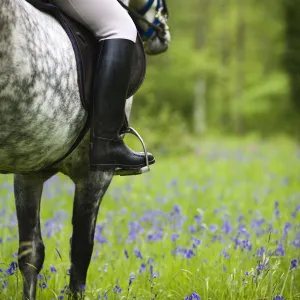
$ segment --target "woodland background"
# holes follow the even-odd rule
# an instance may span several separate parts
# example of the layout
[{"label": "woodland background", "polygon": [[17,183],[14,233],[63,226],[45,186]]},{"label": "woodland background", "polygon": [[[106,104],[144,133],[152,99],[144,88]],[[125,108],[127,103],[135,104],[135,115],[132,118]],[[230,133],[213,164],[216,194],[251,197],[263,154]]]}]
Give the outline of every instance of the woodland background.
[{"label": "woodland background", "polygon": [[254,135],[262,139],[280,135],[287,135],[294,138],[300,137],[299,127],[300,123],[300,0],[168,0],[170,14],[169,21],[172,37],[172,42],[167,53],[153,57],[147,57],[148,66],[146,79],[142,87],[135,97],[132,120],[133,126],[137,127],[151,146],[165,151],[169,147],[182,147],[186,138],[216,135],[237,136]]}]

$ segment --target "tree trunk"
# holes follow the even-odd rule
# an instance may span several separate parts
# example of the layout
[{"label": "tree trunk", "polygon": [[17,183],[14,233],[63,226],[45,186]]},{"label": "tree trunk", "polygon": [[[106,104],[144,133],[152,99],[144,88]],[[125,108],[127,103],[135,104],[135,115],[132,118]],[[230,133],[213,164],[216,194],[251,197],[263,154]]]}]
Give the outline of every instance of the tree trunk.
[{"label": "tree trunk", "polygon": [[290,95],[292,102],[300,113],[300,0],[283,0],[283,3],[285,15],[285,21],[286,25],[285,32],[286,42],[285,65],[289,77],[290,89]]},{"label": "tree trunk", "polygon": [[244,130],[243,125],[243,117],[242,112],[244,92],[243,93],[244,85],[244,67],[245,45],[245,21],[246,1],[237,0],[237,48],[236,57],[237,55],[236,68],[236,93],[235,97],[234,118],[234,122],[235,132],[238,134],[242,134]]},{"label": "tree trunk", "polygon": [[[196,76],[194,88],[194,116],[193,125],[194,133],[199,134],[204,134],[207,128],[206,121],[206,79],[204,75],[198,74],[200,75]],[[201,13],[199,13],[196,21],[195,48],[199,51],[205,47],[207,28],[208,9],[209,9],[210,0],[199,0],[197,4],[198,8]]]}]

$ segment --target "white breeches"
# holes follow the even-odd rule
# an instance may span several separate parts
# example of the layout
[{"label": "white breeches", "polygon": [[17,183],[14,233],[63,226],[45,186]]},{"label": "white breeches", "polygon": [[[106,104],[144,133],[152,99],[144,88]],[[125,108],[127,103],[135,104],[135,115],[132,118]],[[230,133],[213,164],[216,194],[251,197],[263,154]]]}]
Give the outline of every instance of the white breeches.
[{"label": "white breeches", "polygon": [[94,34],[99,40],[108,39],[127,39],[136,42],[137,32],[136,26],[127,12],[116,0],[52,0],[53,3],[65,13],[85,26],[94,33]]}]

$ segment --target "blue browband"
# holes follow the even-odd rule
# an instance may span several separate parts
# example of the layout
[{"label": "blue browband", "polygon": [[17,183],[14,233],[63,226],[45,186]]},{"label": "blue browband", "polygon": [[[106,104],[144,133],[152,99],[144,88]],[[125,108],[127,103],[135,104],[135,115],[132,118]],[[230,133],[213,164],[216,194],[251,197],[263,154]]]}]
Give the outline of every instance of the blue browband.
[{"label": "blue browband", "polygon": [[154,0],[148,0],[148,1],[145,6],[138,11],[139,14],[143,16],[144,16],[147,11],[151,8],[154,2]]},{"label": "blue browband", "polygon": [[[155,29],[150,27],[149,27],[147,31],[144,31],[141,27],[136,24],[138,31],[140,35],[143,40],[147,40],[147,39],[151,38],[155,31]],[[144,7],[138,11],[139,14],[143,16],[147,13],[152,6],[154,2],[154,0],[148,0],[148,1]],[[156,12],[158,12],[163,6],[161,0],[157,0]],[[160,20],[158,16],[156,16],[153,22],[154,25],[159,25],[161,21]]]}]

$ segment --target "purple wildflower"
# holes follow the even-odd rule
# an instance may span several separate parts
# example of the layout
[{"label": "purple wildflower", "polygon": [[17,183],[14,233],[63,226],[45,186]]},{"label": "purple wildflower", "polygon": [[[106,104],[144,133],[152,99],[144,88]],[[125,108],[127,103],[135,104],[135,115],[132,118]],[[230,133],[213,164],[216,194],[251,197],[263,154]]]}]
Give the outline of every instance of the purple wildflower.
[{"label": "purple wildflower", "polygon": [[171,237],[171,241],[175,242],[179,237],[179,235],[177,234],[172,234]]},{"label": "purple wildflower", "polygon": [[237,220],[238,223],[240,223],[243,219],[244,218],[243,215],[240,214]]},{"label": "purple wildflower", "polygon": [[282,244],[278,244],[277,249],[275,251],[275,255],[280,256],[284,256],[285,254],[284,248]]},{"label": "purple wildflower", "polygon": [[297,261],[298,263],[297,259],[293,259],[291,262],[290,266],[290,270],[295,269],[297,266]]},{"label": "purple wildflower", "polygon": [[184,300],[201,300],[201,297],[195,292],[194,292],[188,296],[185,296]]},{"label": "purple wildflower", "polygon": [[3,288],[1,289],[5,289],[7,287],[8,283],[6,280],[4,280],[1,287]]},{"label": "purple wildflower", "polygon": [[6,274],[9,275],[13,275],[18,267],[18,266],[17,262],[13,261],[9,266],[7,270],[6,269]]},{"label": "purple wildflower", "polygon": [[195,215],[194,218],[198,225],[202,222],[202,217],[198,215]]},{"label": "purple wildflower", "polygon": [[221,253],[222,256],[224,256],[224,258],[229,259],[230,257],[228,252],[224,249]]},{"label": "purple wildflower", "polygon": [[196,227],[194,226],[189,226],[189,232],[191,233],[195,233],[196,231]]},{"label": "purple wildflower", "polygon": [[122,290],[117,284],[113,289],[113,292],[120,294],[121,294]]},{"label": "purple wildflower", "polygon": [[275,300],[284,300],[284,297],[282,296],[277,295],[272,299]]},{"label": "purple wildflower", "polygon": [[292,223],[288,222],[284,224],[286,225],[284,226],[282,239],[285,239],[289,230],[292,228]]},{"label": "purple wildflower", "polygon": [[153,265],[150,265],[150,268],[149,268],[151,276],[153,277],[151,278],[155,278],[154,279],[158,277],[159,275],[160,274],[155,272],[154,273],[153,268],[154,270]]},{"label": "purple wildflower", "polygon": [[209,226],[210,231],[213,233],[217,231],[218,227],[217,225],[213,224]]},{"label": "purple wildflower", "polygon": [[173,208],[173,212],[176,214],[181,215],[181,207],[177,204],[175,204]]},{"label": "purple wildflower", "polygon": [[129,287],[131,285],[133,281],[136,277],[134,273],[132,273],[130,274],[129,283]]},{"label": "purple wildflower", "polygon": [[143,264],[141,264],[139,271],[140,275],[141,274],[146,270],[146,266],[143,262]]},{"label": "purple wildflower", "polygon": [[194,237],[191,238],[193,242],[193,248],[197,248],[196,247],[201,245],[202,241],[201,240]]},{"label": "purple wildflower", "polygon": [[38,280],[44,280],[45,279],[43,274],[38,274],[37,276]]},{"label": "purple wildflower", "polygon": [[40,282],[39,286],[42,290],[46,289],[48,287],[46,282],[45,281],[41,283]]},{"label": "purple wildflower", "polygon": [[125,249],[124,252],[125,258],[128,259],[129,257],[128,251]]},{"label": "purple wildflower", "polygon": [[229,221],[224,221],[222,228],[225,234],[227,235],[233,231],[231,230],[233,230],[231,225]]},{"label": "purple wildflower", "polygon": [[52,273],[56,273],[57,272],[56,268],[52,265],[51,267],[50,265],[50,272]]},{"label": "purple wildflower", "polygon": [[279,202],[277,201],[275,201],[274,206],[274,213],[276,218],[279,218],[280,214],[278,207],[279,207]]},{"label": "purple wildflower", "polygon": [[137,258],[143,259],[141,258],[143,258],[141,252],[137,249],[135,249],[134,252]]},{"label": "purple wildflower", "polygon": [[264,262],[260,262],[258,266],[256,266],[256,270],[258,274],[262,273],[260,272],[267,268],[267,266]]},{"label": "purple wildflower", "polygon": [[252,246],[249,240],[247,239],[248,240],[243,240],[242,242],[243,246],[243,250],[244,249],[251,251],[252,250]]},{"label": "purple wildflower", "polygon": [[261,247],[257,250],[257,256],[261,257],[261,255],[262,257],[265,252],[265,247],[263,246]]}]

